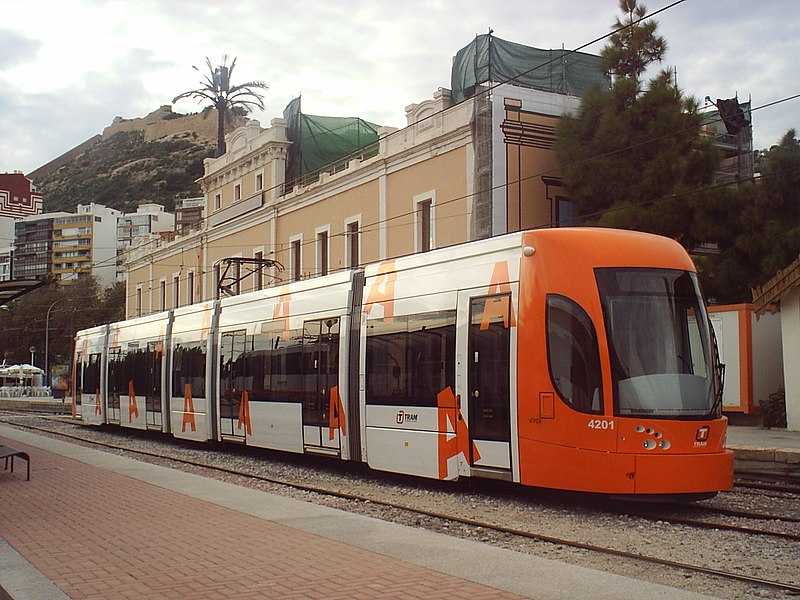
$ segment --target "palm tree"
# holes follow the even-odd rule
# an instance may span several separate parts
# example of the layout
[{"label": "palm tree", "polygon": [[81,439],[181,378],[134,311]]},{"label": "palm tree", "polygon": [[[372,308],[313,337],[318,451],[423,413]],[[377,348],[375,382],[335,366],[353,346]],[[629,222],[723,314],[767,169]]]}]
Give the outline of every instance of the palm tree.
[{"label": "palm tree", "polygon": [[[216,110],[218,123],[217,132],[217,146],[215,157],[219,157],[226,152],[225,135],[225,123],[230,120],[232,113],[247,114],[255,107],[264,110],[263,96],[254,90],[258,89],[267,90],[269,85],[262,81],[252,81],[237,85],[231,85],[231,78],[236,62],[236,58],[228,65],[228,56],[224,54],[221,65],[214,67],[209,58],[205,58],[208,68],[208,74],[204,74],[205,81],[201,81],[201,88],[185,92],[175,97],[172,101],[174,103],[183,98],[196,98],[200,101],[209,100]],[[195,65],[194,69],[201,72]]]}]

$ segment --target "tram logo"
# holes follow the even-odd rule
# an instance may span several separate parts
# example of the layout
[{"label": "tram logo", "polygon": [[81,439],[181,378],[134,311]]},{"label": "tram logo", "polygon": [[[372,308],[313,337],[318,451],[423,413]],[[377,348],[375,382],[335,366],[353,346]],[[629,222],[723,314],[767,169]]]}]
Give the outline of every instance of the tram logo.
[{"label": "tram logo", "polygon": [[708,426],[703,426],[698,429],[696,435],[696,441],[701,442],[707,442],[709,437],[710,430]]},{"label": "tram logo", "polygon": [[399,424],[414,422],[418,422],[418,414],[412,413],[408,413],[402,410],[399,410],[396,416],[396,423]]}]

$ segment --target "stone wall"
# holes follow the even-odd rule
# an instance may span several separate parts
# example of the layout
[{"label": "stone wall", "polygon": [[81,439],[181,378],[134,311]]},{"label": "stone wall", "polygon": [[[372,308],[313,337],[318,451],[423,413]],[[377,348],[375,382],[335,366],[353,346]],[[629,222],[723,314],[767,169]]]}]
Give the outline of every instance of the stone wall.
[{"label": "stone wall", "polygon": [[[213,110],[185,115],[174,114],[170,105],[164,105],[143,117],[128,119],[116,117],[110,125],[104,129],[102,134],[96,135],[26,175],[35,183],[51,174],[79,156],[92,146],[102,140],[106,140],[118,132],[143,131],[145,142],[171,137],[193,136],[198,143],[216,146],[217,115]],[[229,132],[246,124],[248,119],[237,116],[228,128]]]},{"label": "stone wall", "polygon": [[[111,125],[105,128],[102,135],[104,140],[120,132],[143,131],[145,142],[157,140],[168,137],[177,136],[188,133],[196,134],[198,138],[206,140],[211,143],[216,143],[217,125],[217,116],[215,111],[211,110],[185,115],[180,115],[173,113],[171,105],[165,105],[143,117],[131,119],[115,118]],[[241,117],[236,117],[234,123],[227,129],[230,131],[244,124],[247,120]]]}]

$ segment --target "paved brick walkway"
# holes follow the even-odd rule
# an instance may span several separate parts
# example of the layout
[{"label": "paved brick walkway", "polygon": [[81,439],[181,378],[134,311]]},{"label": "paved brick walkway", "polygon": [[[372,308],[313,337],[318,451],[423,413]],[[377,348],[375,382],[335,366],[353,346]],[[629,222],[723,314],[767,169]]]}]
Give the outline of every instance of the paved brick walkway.
[{"label": "paved brick walkway", "polygon": [[173,599],[268,598],[295,599],[319,598],[332,599],[498,599],[518,596],[249,515],[13,441],[12,445],[31,454],[32,480],[27,482],[22,474],[0,471],[0,536],[72,599],[158,598]]}]

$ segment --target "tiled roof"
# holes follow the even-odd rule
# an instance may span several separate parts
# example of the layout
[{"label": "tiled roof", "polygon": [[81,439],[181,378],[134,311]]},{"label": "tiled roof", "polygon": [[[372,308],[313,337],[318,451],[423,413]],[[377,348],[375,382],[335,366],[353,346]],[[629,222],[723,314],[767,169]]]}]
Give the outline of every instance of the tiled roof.
[{"label": "tiled roof", "polygon": [[754,307],[756,314],[759,315],[770,310],[771,306],[777,304],[789,294],[792,290],[800,285],[800,257],[799,257],[785,268],[780,270],[773,278],[761,286],[751,289]]}]

